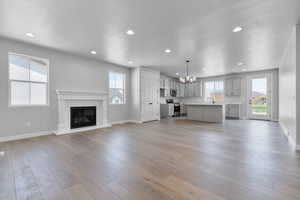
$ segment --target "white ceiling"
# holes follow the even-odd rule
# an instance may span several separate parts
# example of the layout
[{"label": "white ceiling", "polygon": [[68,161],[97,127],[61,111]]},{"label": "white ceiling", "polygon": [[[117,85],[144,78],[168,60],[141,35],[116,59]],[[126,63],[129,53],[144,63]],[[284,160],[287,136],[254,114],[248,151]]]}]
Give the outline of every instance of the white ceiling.
[{"label": "white ceiling", "polygon": [[[159,69],[166,74],[174,76],[176,72],[181,73],[185,72],[184,61],[187,57],[191,59],[191,70],[193,75],[202,76],[216,75],[244,70],[257,70],[277,68],[293,26],[298,23],[300,12],[300,0],[90,0],[86,1],[78,0],[0,0],[0,35],[11,38],[95,58],[122,65],[128,66],[128,60],[134,61],[132,66],[147,66]],[[243,32],[233,33],[232,29],[237,26],[243,26]],[[129,29],[133,29],[136,34],[128,37],[125,32]],[[37,37],[31,38],[24,35],[28,32],[34,33]],[[169,47],[172,51],[169,55],[163,51]],[[97,50],[97,55],[90,55],[90,50]],[[238,67],[237,62],[243,62],[244,66]]]}]

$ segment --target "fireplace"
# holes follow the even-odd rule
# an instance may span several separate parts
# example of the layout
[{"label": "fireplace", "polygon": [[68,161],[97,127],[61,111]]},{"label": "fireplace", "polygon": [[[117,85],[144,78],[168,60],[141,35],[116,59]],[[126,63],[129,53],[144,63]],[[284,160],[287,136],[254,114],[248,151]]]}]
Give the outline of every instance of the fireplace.
[{"label": "fireplace", "polygon": [[71,129],[81,128],[85,127],[96,126],[97,122],[97,118],[96,114],[97,112],[96,106],[87,106],[85,107],[71,107],[70,110],[70,125]]},{"label": "fireplace", "polygon": [[[111,126],[108,122],[108,94],[104,92],[90,91],[75,91],[57,90],[58,106],[58,110],[59,118],[57,128],[57,132],[56,130],[54,134],[59,135],[73,133],[92,130]],[[72,115],[72,109],[73,111],[73,118]],[[83,110],[89,110],[87,111],[81,111]],[[78,116],[74,116],[75,114]]]}]

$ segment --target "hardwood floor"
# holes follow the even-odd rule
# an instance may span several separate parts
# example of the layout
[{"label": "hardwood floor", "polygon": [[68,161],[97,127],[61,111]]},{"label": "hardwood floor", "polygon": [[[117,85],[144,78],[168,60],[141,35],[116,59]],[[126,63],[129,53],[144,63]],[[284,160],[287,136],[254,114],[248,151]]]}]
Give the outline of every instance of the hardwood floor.
[{"label": "hardwood floor", "polygon": [[46,136],[0,144],[0,150],[6,153],[0,157],[0,200],[22,199],[34,200],[38,199],[65,200],[156,200],[161,199],[165,200],[174,199],[190,200],[194,199],[213,200],[267,200],[271,199],[282,200],[300,200],[300,154],[293,152],[277,123],[262,121],[228,121],[223,125],[210,124],[181,120],[161,120],[163,121],[140,124],[128,124],[120,125],[87,133],[73,134],[61,136]]}]

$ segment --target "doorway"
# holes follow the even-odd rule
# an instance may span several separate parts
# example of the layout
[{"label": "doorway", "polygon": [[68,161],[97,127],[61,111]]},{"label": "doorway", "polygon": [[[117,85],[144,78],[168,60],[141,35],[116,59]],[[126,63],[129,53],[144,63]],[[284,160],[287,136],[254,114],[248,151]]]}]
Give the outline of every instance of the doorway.
[{"label": "doorway", "polygon": [[251,119],[266,120],[270,120],[271,118],[271,110],[272,112],[271,105],[272,100],[271,97],[272,97],[271,92],[271,75],[269,74],[261,74],[263,75],[249,76],[248,79],[248,93],[248,104],[247,108],[248,112],[248,118]]}]

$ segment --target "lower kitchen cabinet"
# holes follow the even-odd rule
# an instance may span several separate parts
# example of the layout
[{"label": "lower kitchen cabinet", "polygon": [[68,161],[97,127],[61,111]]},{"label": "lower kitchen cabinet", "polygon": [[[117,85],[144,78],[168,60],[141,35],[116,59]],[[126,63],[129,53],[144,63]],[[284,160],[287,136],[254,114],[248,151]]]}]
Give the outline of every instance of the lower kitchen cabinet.
[{"label": "lower kitchen cabinet", "polygon": [[229,118],[236,119],[240,119],[240,113],[241,109],[240,108],[240,104],[226,104],[226,117]]}]

